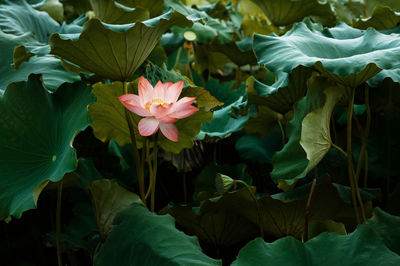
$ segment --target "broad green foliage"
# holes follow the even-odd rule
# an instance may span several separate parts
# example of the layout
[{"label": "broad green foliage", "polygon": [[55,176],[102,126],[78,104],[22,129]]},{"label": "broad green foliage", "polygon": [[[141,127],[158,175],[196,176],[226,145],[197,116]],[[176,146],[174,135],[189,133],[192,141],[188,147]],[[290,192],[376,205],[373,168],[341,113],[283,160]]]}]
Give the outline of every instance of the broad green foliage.
[{"label": "broad green foliage", "polygon": [[41,191],[49,181],[56,182],[62,179],[64,174],[75,170],[77,163],[75,151],[70,145],[76,132],[85,128],[89,125],[91,120],[87,110],[87,105],[94,101],[90,88],[83,83],[65,84],[60,87],[57,92],[51,95],[46,91],[39,75],[31,75],[28,81],[11,84],[0,99],[1,126],[0,135],[0,189],[1,193],[0,200],[0,219],[5,219],[10,216],[21,217],[22,212],[36,207],[36,203]]},{"label": "broad green foliage", "polygon": [[310,16],[314,16],[322,20],[327,24],[333,24],[336,20],[334,15],[328,3],[322,4],[317,0],[251,0],[260,7],[268,18],[274,25],[279,26],[283,26],[292,24],[292,23],[300,21],[304,18]]},{"label": "broad green foliage", "polygon": [[[47,44],[48,38],[50,34],[60,30],[60,25],[44,12],[40,12],[34,9],[24,1],[19,0],[17,1],[7,1],[3,4],[0,4],[0,45],[2,49],[0,56],[0,61],[3,62],[0,67],[0,94],[2,94],[9,83],[20,81],[26,81],[30,73],[42,74],[45,85],[50,90],[55,91],[63,82],[73,82],[79,80],[79,76],[68,72],[61,65],[60,61],[52,56],[48,55],[49,50]],[[18,47],[22,47],[17,50],[14,56],[14,49]],[[20,61],[19,56],[22,56],[25,60]],[[24,48],[26,53],[22,52]]]},{"label": "broad green foliage", "polygon": [[273,131],[268,138],[262,138],[255,135],[244,135],[236,142],[235,147],[239,152],[242,158],[262,163],[271,163],[273,153],[277,151],[282,147],[281,138],[281,133],[277,131]]},{"label": "broad green foliage", "polygon": [[132,79],[133,74],[149,55],[160,39],[162,34],[172,25],[190,26],[192,23],[179,13],[170,10],[161,16],[142,22],[137,22],[133,24],[117,25],[107,25],[96,19],[89,20],[84,26],[78,40],[65,39],[57,33],[50,37],[51,53],[56,55],[80,67],[83,72],[88,71],[104,78],[120,81],[126,81]]},{"label": "broad green foliage", "polygon": [[344,236],[334,233],[324,233],[304,243],[289,237],[282,238],[272,243],[268,243],[259,238],[248,243],[239,253],[238,258],[232,265],[238,266],[247,265],[295,265],[315,266],[318,265],[342,265],[346,266],[355,265],[398,265],[400,262],[400,257],[388,249],[376,233],[371,229],[362,225],[354,232],[346,236]]},{"label": "broad green foliage", "polygon": [[185,26],[177,25],[172,28],[173,32],[183,35],[183,33],[190,30],[195,33],[197,37],[195,41],[202,43],[207,42],[211,40],[217,36],[220,42],[226,42],[232,39],[233,32],[233,28],[228,26],[224,24],[218,19],[211,17],[206,13],[190,7],[184,5],[181,1],[177,0],[165,0],[164,3],[166,7],[171,7],[193,21],[193,26]]},{"label": "broad green foliage", "polygon": [[[124,108],[117,97],[123,94],[123,86],[121,82],[115,82],[108,85],[100,83],[95,84],[93,92],[97,98],[97,102],[90,105],[89,110],[93,117],[93,127],[95,135],[102,141],[110,140],[114,140],[121,146],[131,142],[129,130],[126,120]],[[193,139],[199,132],[201,127],[201,123],[211,120],[212,116],[211,112],[202,108],[197,113],[185,119],[181,119],[175,123],[179,132],[179,142],[175,143],[160,135],[158,143],[163,150],[171,152],[178,153],[185,148],[189,148],[193,146]],[[134,126],[138,148],[142,146],[143,137],[140,136],[137,130],[137,125],[142,118],[134,114],[131,114],[134,120]],[[193,90],[193,95],[204,94],[200,91],[205,89],[198,87]],[[128,85],[130,93],[137,93],[137,89],[134,89],[133,82]],[[182,95],[184,95],[185,90],[184,88]],[[199,93],[194,92],[199,90]],[[191,96],[191,94],[184,96]]]},{"label": "broad green foliage", "polygon": [[288,134],[289,140],[282,150],[274,155],[273,162],[274,168],[270,176],[276,181],[285,180],[288,184],[292,184],[297,179],[304,178],[308,172],[312,170],[320,161],[328,151],[331,145],[330,130],[330,118],[334,107],[344,94],[344,88],[334,83],[328,83],[326,79],[317,77],[309,79],[307,96],[300,100],[294,110],[294,116],[288,127]]},{"label": "broad green foliage", "polygon": [[116,1],[111,0],[89,0],[90,3],[97,18],[106,23],[115,24],[124,24],[136,22],[145,20],[149,18],[149,14],[148,10],[140,7],[132,8],[127,7],[120,4]]},{"label": "broad green foliage", "polygon": [[[269,265],[339,265],[396,265],[400,263],[400,257],[391,251],[398,252],[398,246],[394,239],[398,239],[398,234],[393,235],[388,234],[389,230],[398,227],[399,217],[391,216],[377,208],[374,217],[367,221],[366,225],[360,225],[353,233],[344,236],[334,233],[324,233],[304,243],[296,240],[290,237],[283,238],[271,243],[266,243],[262,239],[258,238],[248,243],[239,253],[238,258],[232,265],[262,265],[266,263]],[[288,252],[292,255],[287,257]]]},{"label": "broad green foliage", "polygon": [[354,22],[353,25],[356,28],[363,29],[367,29],[368,27],[372,27],[376,29],[377,30],[384,30],[394,28],[400,21],[400,13],[397,13],[393,11],[388,7],[377,6],[374,10],[372,16],[369,18],[365,20],[366,19],[360,19]]},{"label": "broad green foliage", "polygon": [[145,262],[149,265],[221,265],[220,261],[212,259],[201,252],[200,246],[196,237],[192,236],[188,236],[175,228],[175,221],[171,216],[167,215],[160,216],[150,212],[145,207],[135,204],[117,215],[114,221],[116,225],[95,257],[94,263],[96,266],[109,265],[139,265]]},{"label": "broad green foliage", "polygon": [[342,23],[334,28],[321,31],[316,24],[302,22],[295,25],[291,30],[281,37],[273,36],[255,35],[253,48],[257,56],[259,63],[264,65],[272,71],[278,71],[290,72],[299,65],[312,67],[317,70],[324,76],[328,77],[346,86],[355,87],[371,78],[382,70],[390,70],[397,69],[400,64],[400,40],[397,34],[385,34],[370,28],[364,31],[352,29]]},{"label": "broad green foliage", "polygon": [[107,179],[102,179],[93,181],[90,185],[90,190],[93,202],[96,217],[100,235],[101,235],[102,239],[105,239],[112,229],[113,225],[112,224],[115,217],[118,213],[128,208],[131,204],[136,203],[142,204],[142,203],[138,195],[129,191],[117,184]]}]

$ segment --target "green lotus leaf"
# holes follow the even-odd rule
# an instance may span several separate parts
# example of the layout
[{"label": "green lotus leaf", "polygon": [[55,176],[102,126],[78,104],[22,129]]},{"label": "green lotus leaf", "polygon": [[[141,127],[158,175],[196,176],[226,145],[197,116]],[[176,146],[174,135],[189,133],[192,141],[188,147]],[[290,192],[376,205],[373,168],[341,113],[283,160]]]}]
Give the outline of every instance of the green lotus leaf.
[{"label": "green lotus leaf", "polygon": [[218,36],[218,40],[223,43],[228,41],[232,39],[233,33],[233,29],[221,21],[210,16],[207,13],[185,5],[179,0],[164,0],[164,6],[171,7],[193,21],[193,26],[186,26],[186,27],[178,25],[170,30],[176,34],[183,35],[187,31],[193,31],[196,35],[196,42],[201,43],[206,43]]},{"label": "green lotus leaf", "polygon": [[345,266],[356,265],[364,265],[368,266],[379,265],[398,265],[400,262],[400,257],[388,249],[379,237],[375,231],[362,224],[353,233],[344,236],[334,233],[324,233],[304,243],[297,240],[291,237],[286,237],[271,243],[264,242],[260,237],[248,243],[239,253],[237,260],[232,263],[233,266],[268,265],[276,266],[285,265],[341,265]]},{"label": "green lotus leaf", "polygon": [[213,51],[212,45],[208,43],[200,44],[196,45],[195,56],[194,54],[195,60],[194,69],[201,74],[205,71],[209,71],[206,73],[213,73],[217,74],[221,72],[225,65],[231,61],[225,54],[221,52],[217,52]]},{"label": "green lotus leaf", "polygon": [[[258,199],[258,205],[260,206],[261,222],[263,230],[266,236],[275,237],[283,237],[289,235],[301,240],[304,230],[305,209],[307,204],[308,193],[303,198],[286,201],[274,198],[274,195],[270,196],[263,196]],[[354,211],[351,204],[344,202],[340,197],[337,189],[325,178],[321,183],[316,186],[310,205],[310,222],[318,222],[330,219],[337,222],[341,222],[350,228],[356,227],[356,221]],[[248,190],[244,188],[233,192],[228,192],[219,197],[209,199],[207,211],[217,212],[222,210],[234,214],[245,217],[254,224],[258,226],[258,211],[253,199]],[[372,210],[368,210],[368,215],[371,215]]]},{"label": "green lotus leaf", "polygon": [[141,7],[146,9],[149,10],[151,19],[152,18],[158,16],[162,14],[163,8],[163,0],[145,0],[147,1],[139,0],[117,0],[117,2],[128,7],[134,8]]},{"label": "green lotus leaf", "polygon": [[364,0],[365,7],[367,15],[370,16],[373,12],[374,9],[378,6],[385,6],[389,7],[394,11],[400,12],[400,2],[395,0]]},{"label": "green lotus leaf", "polygon": [[4,4],[0,4],[0,28],[3,33],[16,36],[25,37],[26,42],[47,44],[48,39],[50,35],[59,29],[59,24],[54,20],[45,12],[41,12],[34,9],[23,0],[10,1],[6,0]]},{"label": "green lotus leaf", "polygon": [[134,193],[129,191],[117,184],[107,179],[94,180],[90,185],[90,190],[91,194],[100,235],[101,235],[102,239],[104,240],[113,228],[113,221],[116,215],[120,212],[126,209],[134,203],[142,204],[142,202],[138,195]]},{"label": "green lotus leaf", "polygon": [[105,265],[114,265],[118,264],[125,265],[140,265],[144,262],[148,265],[221,265],[221,261],[212,259],[203,253],[196,237],[192,236],[188,236],[175,228],[175,220],[169,215],[157,215],[149,211],[144,206],[135,204],[127,209],[119,213],[114,220],[115,226],[97,254],[94,259],[94,265],[100,266]]},{"label": "green lotus leaf", "polygon": [[268,18],[274,25],[279,26],[283,26],[291,24],[300,21],[304,18],[310,16],[317,17],[325,22],[324,24],[331,24],[335,22],[336,18],[333,13],[329,4],[329,3],[322,4],[317,0],[251,0],[260,7]]},{"label": "green lotus leaf", "polygon": [[95,100],[91,93],[91,89],[82,83],[64,84],[53,94],[49,94],[44,88],[39,75],[30,75],[28,82],[11,83],[0,100],[0,109],[2,124],[0,143],[0,220],[12,216],[19,218],[24,211],[35,208],[37,200],[44,187],[49,181],[56,182],[62,179],[65,173],[74,171],[77,165],[76,154],[70,143],[78,130],[82,130],[90,124],[91,118],[87,111],[87,105]]},{"label": "green lotus leaf", "polygon": [[362,18],[354,21],[353,23],[353,27],[361,29],[366,29],[370,27],[372,27],[376,29],[377,30],[384,30],[393,28],[397,26],[397,25],[400,21],[400,13],[395,12],[388,7],[377,6],[374,10],[372,16],[366,19],[362,19]]},{"label": "green lotus leaf", "polygon": [[41,11],[45,11],[46,12],[55,20],[59,22],[62,22],[64,19],[64,9],[62,3],[59,2],[59,0],[46,0],[41,2],[44,4],[39,4],[40,8]]},{"label": "green lotus leaf", "polygon": [[111,25],[103,24],[99,19],[90,19],[84,26],[78,40],[64,39],[58,34],[53,34],[50,39],[51,53],[61,57],[61,58],[81,67],[83,70],[94,73],[101,77],[108,78],[113,80],[126,81],[132,78],[133,74],[148,56],[159,41],[163,33],[173,25],[190,26],[192,23],[179,13],[170,10],[161,16],[142,22],[120,25]]},{"label": "green lotus leaf", "polygon": [[262,163],[271,163],[274,152],[278,151],[282,147],[281,140],[281,134],[277,131],[273,131],[268,138],[261,138],[256,135],[245,135],[238,139],[235,145],[236,150],[240,153],[241,158],[249,160]]},{"label": "green lotus leaf", "polygon": [[400,64],[400,40],[397,34],[385,34],[370,28],[366,30],[359,30],[351,28],[342,23],[335,27],[330,29],[322,30],[318,29],[318,24],[311,24],[306,21],[294,25],[292,30],[280,37],[274,36],[255,35],[253,48],[260,64],[265,64],[266,67],[272,71],[277,72],[283,71],[289,73],[296,67],[300,65],[312,67],[322,74],[346,86],[355,87],[373,77],[381,70],[390,70],[397,69]]},{"label": "green lotus leaf", "polygon": [[245,131],[249,134],[256,134],[262,137],[268,137],[271,133],[278,125],[280,123],[284,122],[284,118],[281,114],[276,112],[272,110],[266,106],[259,105],[257,113],[255,117],[250,117],[250,118],[245,126]]},{"label": "green lotus leaf", "polygon": [[278,80],[270,86],[264,84],[255,79],[253,76],[249,77],[246,81],[246,88],[249,98],[249,102],[265,106],[283,115],[293,109],[294,104],[306,94],[307,88],[307,82],[313,71],[306,67],[298,66],[289,74],[282,72],[278,73]]},{"label": "green lotus leaf", "polygon": [[144,20],[149,19],[149,13],[146,9],[139,7],[133,8],[127,7],[118,3],[118,1],[108,0],[89,0],[90,3],[97,18],[106,23],[113,24],[124,24],[131,23]]},{"label": "green lotus leaf", "polygon": [[[93,117],[93,128],[95,136],[103,141],[110,140],[115,140],[121,146],[132,142],[131,141],[129,130],[126,120],[124,106],[118,101],[118,96],[124,94],[122,82],[114,82],[108,85],[98,83],[93,86],[93,93],[97,98],[97,102],[90,105],[89,110]],[[193,138],[199,133],[202,122],[210,121],[212,117],[212,112],[205,111],[204,108],[200,108],[200,111],[187,118],[178,120],[175,124],[179,132],[179,143],[170,141],[160,133],[158,143],[163,150],[178,153],[185,148],[189,148],[193,146]],[[133,124],[138,148],[142,148],[143,137],[139,135],[137,128],[138,123],[142,117],[132,114],[133,120]],[[135,88],[134,83],[128,83],[128,89],[129,93],[137,94],[137,88]],[[183,88],[183,93],[186,91]]]},{"label": "green lotus leaf", "polygon": [[211,43],[210,47],[210,51],[218,52],[223,54],[227,56],[230,60],[239,66],[247,65],[248,64],[253,65],[257,65],[257,60],[254,53],[251,48],[252,48],[252,37],[248,36],[249,37],[237,42],[232,41],[222,44],[217,41],[219,39],[214,39]]},{"label": "green lotus leaf", "polygon": [[[40,12],[34,9],[24,1],[6,1],[5,4],[0,4],[0,44],[2,51],[0,55],[0,59],[3,63],[0,67],[0,94],[2,94],[9,83],[20,81],[26,81],[31,73],[43,74],[43,79],[47,89],[54,91],[64,82],[72,82],[80,80],[80,76],[67,72],[61,65],[60,61],[52,56],[47,55],[49,50],[47,45],[48,36],[52,33],[61,29],[56,21],[51,18],[44,12]],[[18,47],[16,51],[15,55],[13,50]]]},{"label": "green lotus leaf", "polygon": [[350,0],[331,0],[330,2],[334,10],[334,12],[338,20],[338,21],[342,21],[350,25],[352,24],[353,19],[358,18],[364,13],[365,7],[363,3]]},{"label": "green lotus leaf", "polygon": [[203,201],[200,207],[180,206],[169,206],[162,210],[162,213],[167,213],[174,217],[178,225],[183,228],[186,233],[197,236],[202,243],[205,243],[214,249],[218,249],[221,247],[229,247],[254,238],[255,237],[260,235],[258,227],[244,217],[230,212],[220,208],[216,211],[213,209],[209,210],[210,201]]},{"label": "green lotus leaf", "polygon": [[366,225],[372,229],[380,236],[387,247],[394,252],[400,255],[400,244],[398,240],[400,237],[400,217],[391,215],[385,212],[379,208],[374,208],[374,216],[370,219],[366,221]]},{"label": "green lotus leaf", "polygon": [[214,79],[212,79],[206,83],[206,87],[211,93],[214,96],[219,100],[224,102],[221,108],[213,112],[213,118],[210,122],[202,124],[202,127],[197,139],[204,139],[206,136],[223,138],[228,136],[231,134],[240,130],[244,127],[250,116],[250,112],[246,115],[243,116],[234,114],[233,110],[245,108],[247,104],[246,95],[244,85],[233,91],[231,89],[235,83],[234,81],[223,83],[221,83]]},{"label": "green lotus leaf", "polygon": [[307,95],[298,102],[295,108],[293,119],[289,122],[288,129],[289,140],[282,150],[276,153],[273,158],[273,163],[274,167],[271,176],[274,181],[283,180],[288,184],[292,184],[297,179],[304,178],[308,172],[316,166],[328,151],[331,147],[330,128],[330,118],[334,107],[341,98],[344,93],[344,89],[334,83],[329,83],[326,79],[316,77],[309,80],[308,85],[309,89]]}]

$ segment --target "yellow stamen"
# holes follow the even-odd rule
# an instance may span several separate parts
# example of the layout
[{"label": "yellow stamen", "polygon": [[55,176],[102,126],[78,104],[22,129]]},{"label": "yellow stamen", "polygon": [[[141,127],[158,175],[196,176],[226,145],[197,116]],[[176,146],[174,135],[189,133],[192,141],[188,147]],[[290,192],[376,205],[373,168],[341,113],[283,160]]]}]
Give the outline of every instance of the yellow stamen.
[{"label": "yellow stamen", "polygon": [[164,106],[168,104],[169,103],[167,103],[164,101],[160,99],[154,99],[146,103],[145,107],[149,112],[150,110],[150,108],[153,103],[160,104],[158,105]]}]

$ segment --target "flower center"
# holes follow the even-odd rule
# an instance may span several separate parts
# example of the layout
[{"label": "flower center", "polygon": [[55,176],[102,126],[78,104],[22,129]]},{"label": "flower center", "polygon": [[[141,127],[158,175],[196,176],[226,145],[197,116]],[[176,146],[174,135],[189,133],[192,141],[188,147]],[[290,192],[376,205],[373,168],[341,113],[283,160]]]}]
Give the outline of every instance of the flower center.
[{"label": "flower center", "polygon": [[155,103],[160,105],[163,106],[168,105],[166,104],[169,104],[164,101],[160,99],[154,99],[146,103],[145,107],[149,112],[150,110],[151,105]]}]

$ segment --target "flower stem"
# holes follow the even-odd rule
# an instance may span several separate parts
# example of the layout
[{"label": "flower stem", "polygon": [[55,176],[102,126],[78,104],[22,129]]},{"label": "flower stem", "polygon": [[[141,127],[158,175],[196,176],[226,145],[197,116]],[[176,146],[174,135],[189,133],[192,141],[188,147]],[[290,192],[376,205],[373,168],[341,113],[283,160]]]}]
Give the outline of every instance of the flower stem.
[{"label": "flower stem", "polygon": [[57,202],[56,209],[56,232],[57,250],[57,254],[58,266],[62,266],[62,262],[61,245],[61,209],[62,193],[63,183],[63,179],[61,179],[58,184]]},{"label": "flower stem", "polygon": [[348,170],[349,182],[351,187],[352,197],[352,201],[358,225],[359,224],[361,223],[360,216],[357,203],[356,194],[356,190],[355,179],[353,163],[352,150],[352,145],[351,147],[352,141],[352,125],[353,109],[355,94],[355,88],[351,88],[351,93],[350,100],[348,106],[347,127],[347,150]]},{"label": "flower stem", "polygon": [[237,179],[236,182],[237,183],[243,184],[246,188],[254,202],[256,206],[258,215],[258,221],[260,232],[261,239],[262,238],[264,238],[264,233],[262,225],[262,221],[261,210],[259,203],[257,199],[251,190],[249,186],[246,182]]},{"label": "flower stem", "polygon": [[[126,108],[124,108],[125,112],[125,116],[128,126],[130,134],[131,140],[132,145],[134,153],[134,157],[136,162],[136,170],[139,182],[140,196],[144,204],[146,204],[145,194],[144,179],[144,173],[141,162],[139,152],[137,147],[135,134],[132,122],[130,113],[129,112]],[[127,83],[125,80],[123,83],[124,94],[128,94]]]},{"label": "flower stem", "polygon": [[310,207],[311,203],[312,195],[315,189],[316,185],[316,181],[318,178],[318,173],[317,166],[313,169],[315,169],[315,177],[312,184],[307,202],[306,206],[305,215],[305,224],[304,229],[303,240],[304,242],[308,241],[308,229],[309,225]]},{"label": "flower stem", "polygon": [[152,179],[153,183],[152,181],[151,199],[151,211],[154,212],[155,210],[155,192],[157,168],[157,160],[158,154],[157,156],[158,150],[158,145],[157,147],[158,137],[158,131],[155,135],[154,145],[153,150],[153,161]]}]

